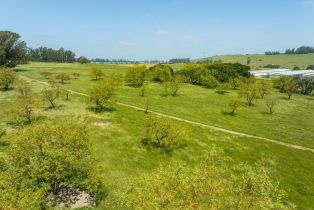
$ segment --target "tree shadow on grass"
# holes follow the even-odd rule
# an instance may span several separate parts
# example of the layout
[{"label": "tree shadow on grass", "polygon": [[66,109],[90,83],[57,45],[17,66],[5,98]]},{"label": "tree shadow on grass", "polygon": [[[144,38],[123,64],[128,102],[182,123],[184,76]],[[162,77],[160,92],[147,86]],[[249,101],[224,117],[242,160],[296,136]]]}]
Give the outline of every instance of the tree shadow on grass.
[{"label": "tree shadow on grass", "polygon": [[29,71],[31,70],[20,69],[18,68],[13,70],[16,72],[24,72]]},{"label": "tree shadow on grass", "polygon": [[221,111],[222,114],[228,116],[236,116],[236,113],[231,114],[233,113],[226,111]]},{"label": "tree shadow on grass", "polygon": [[101,108],[97,107],[92,106],[88,107],[85,109],[91,112],[98,113],[108,112],[111,113],[115,111],[116,111],[116,109],[112,107],[103,107]]},{"label": "tree shadow on grass", "polygon": [[64,110],[62,109],[66,107],[66,106],[62,104],[63,105],[55,105],[55,107],[49,106],[50,107],[45,107],[44,109],[45,111],[52,110]]}]

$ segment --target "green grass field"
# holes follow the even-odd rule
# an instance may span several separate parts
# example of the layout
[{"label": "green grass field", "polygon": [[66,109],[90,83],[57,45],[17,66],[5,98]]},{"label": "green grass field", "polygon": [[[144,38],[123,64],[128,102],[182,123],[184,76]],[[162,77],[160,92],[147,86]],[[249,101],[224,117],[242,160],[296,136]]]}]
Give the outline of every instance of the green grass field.
[{"label": "green grass field", "polygon": [[298,66],[300,69],[304,69],[309,65],[310,65],[314,64],[314,54],[289,55],[283,55],[285,54],[277,55],[268,55],[254,54],[252,55],[231,55],[215,56],[211,58],[214,60],[221,60],[224,62],[238,62],[243,64],[247,64],[247,58],[250,57],[251,59],[251,68],[254,69],[264,69],[263,66],[270,64],[280,65],[281,68],[288,68],[293,69],[294,66]]},{"label": "green grass field", "polygon": [[[225,155],[234,158],[234,165],[244,162],[252,164],[263,159],[269,159],[273,169],[272,177],[280,182],[282,187],[288,194],[289,200],[298,205],[299,209],[314,209],[314,153],[295,149],[253,138],[236,136],[231,134],[212,130],[187,123],[173,120],[173,124],[185,130],[188,134],[185,140],[188,146],[184,149],[176,150],[171,156],[152,151],[148,151],[139,144],[144,132],[145,115],[143,112],[116,104],[114,111],[97,114],[88,111],[85,97],[73,94],[69,101],[58,100],[58,104],[63,106],[55,110],[43,110],[47,104],[41,101],[40,115],[47,116],[47,120],[54,118],[66,119],[69,115],[81,115],[87,118],[86,122],[89,128],[94,150],[105,169],[109,184],[109,194],[107,199],[109,203],[115,189],[122,188],[125,179],[151,170],[162,164],[166,164],[170,161],[179,160],[191,165],[199,161],[209,148],[216,147],[223,149]],[[256,100],[253,107],[241,107],[235,117],[223,113],[228,110],[226,105],[231,96],[237,95],[237,91],[230,91],[224,95],[219,95],[213,90],[191,85],[184,84],[177,97],[164,97],[162,86],[156,83],[150,83],[147,94],[150,99],[149,109],[162,113],[202,123],[245,133],[273,139],[279,141],[314,148],[314,101],[313,97],[300,96],[294,95],[291,101],[287,100],[285,95],[276,92],[278,103],[273,117],[265,113],[266,109],[265,102],[260,99]],[[91,65],[38,63],[17,66],[18,74],[34,79],[32,84],[35,94],[39,94],[44,85],[36,80],[48,82],[39,73],[43,71],[49,71],[55,73],[80,73],[79,78],[70,80],[64,87],[86,94],[89,88],[98,83],[92,80],[90,73]],[[139,89],[122,86],[116,92],[117,101],[140,107],[144,107],[144,99],[139,96]],[[113,73],[124,74],[128,68],[127,66],[101,65],[106,77],[110,77]],[[15,92],[11,91],[8,92],[0,92],[0,109],[4,110],[11,105]],[[7,123],[5,115],[1,111],[0,115],[1,119],[0,126],[12,129]],[[5,147],[0,145],[0,151],[5,151]],[[96,122],[102,122],[105,126],[99,126]]]}]

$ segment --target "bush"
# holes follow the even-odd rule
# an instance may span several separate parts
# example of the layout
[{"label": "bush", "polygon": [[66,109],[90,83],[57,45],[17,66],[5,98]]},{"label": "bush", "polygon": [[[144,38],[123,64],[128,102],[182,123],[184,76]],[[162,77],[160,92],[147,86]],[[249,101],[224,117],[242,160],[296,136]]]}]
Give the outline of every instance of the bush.
[{"label": "bush", "polygon": [[134,177],[127,182],[126,186],[118,190],[113,201],[107,205],[114,209],[287,209],[295,209],[295,206],[286,202],[286,195],[284,191],[280,190],[277,183],[272,180],[268,169],[260,163],[253,166],[243,164],[233,167],[224,167],[214,163],[225,163],[224,158],[208,156],[206,159],[193,166],[188,166],[182,163],[174,162],[162,166],[149,173]]},{"label": "bush", "polygon": [[151,116],[147,118],[145,129],[145,136],[142,140],[142,144],[148,148],[155,148],[160,149],[165,152],[170,153],[175,149],[183,146],[185,146],[181,143],[184,137],[184,132],[177,128],[178,127],[173,126],[172,122],[168,119],[154,116]]},{"label": "bush", "polygon": [[141,66],[137,67],[129,68],[125,75],[125,82],[126,82],[128,86],[134,87],[138,87],[143,86],[143,85],[145,81],[146,71],[146,67],[144,66]]},{"label": "bush", "polygon": [[268,64],[263,66],[265,68],[274,68],[275,69],[280,68],[280,65],[271,64]]},{"label": "bush", "polygon": [[35,124],[15,132],[9,136],[10,142],[9,151],[0,165],[0,209],[52,209],[54,203],[58,208],[60,203],[68,203],[76,199],[79,196],[71,193],[73,188],[88,193],[97,204],[104,196],[106,191],[104,178],[99,169],[100,168],[92,156],[90,142],[88,138],[87,129],[83,124],[81,119],[69,119],[66,121],[58,121],[58,123],[51,123]]},{"label": "bush", "polygon": [[162,82],[169,81],[174,77],[174,72],[172,68],[168,65],[163,64],[159,64],[154,66],[150,68],[149,69],[149,76],[150,76],[152,81]]},{"label": "bush", "polygon": [[314,65],[308,65],[306,69],[309,70],[314,70]]},{"label": "bush", "polygon": [[0,68],[0,86],[2,86],[3,90],[6,91],[10,89],[10,87],[15,80],[16,79],[16,75],[14,71],[10,69],[6,68],[2,68],[1,70]]},{"label": "bush", "polygon": [[198,85],[202,85],[202,79],[208,77],[209,75],[213,76],[220,82],[226,83],[227,82],[231,79],[241,77],[248,77],[249,73],[250,67],[237,63],[202,63],[197,65],[195,64],[186,64],[183,68],[183,69],[175,73],[178,75],[180,75],[184,77],[184,81],[189,83]]},{"label": "bush", "polygon": [[115,81],[111,80],[103,80],[100,84],[96,86],[89,90],[89,102],[94,104],[95,105],[94,110],[98,112],[100,112],[104,110],[105,108],[107,109],[111,107],[114,103],[115,101],[113,97],[114,97],[114,93],[115,91],[116,85]]},{"label": "bush", "polygon": [[209,76],[202,76],[201,79],[201,85],[202,85],[207,88],[215,88],[220,84],[218,80],[213,76],[211,75],[207,75]]}]

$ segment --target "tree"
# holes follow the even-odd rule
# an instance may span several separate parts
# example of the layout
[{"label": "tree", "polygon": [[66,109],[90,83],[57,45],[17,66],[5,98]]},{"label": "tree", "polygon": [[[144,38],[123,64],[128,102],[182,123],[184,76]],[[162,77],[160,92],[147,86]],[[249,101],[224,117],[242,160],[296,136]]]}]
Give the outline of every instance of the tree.
[{"label": "tree", "polygon": [[162,64],[157,64],[156,66],[150,67],[148,71],[150,75],[152,81],[163,82],[171,80],[174,76],[174,72],[172,68],[168,65]]},{"label": "tree", "polygon": [[89,90],[89,102],[94,104],[95,106],[95,111],[97,111],[99,112],[104,110],[104,108],[108,108],[113,105],[115,101],[113,97],[114,97],[114,93],[116,88],[116,84],[115,81],[107,79],[102,81],[101,84],[98,85]]},{"label": "tree", "polygon": [[95,65],[91,68],[91,75],[94,76],[96,81],[102,76],[104,75],[100,67]]},{"label": "tree", "polygon": [[166,118],[162,118],[154,116],[151,116],[147,118],[145,129],[145,136],[142,140],[142,144],[147,147],[150,148],[157,148],[168,153],[171,153],[174,149],[179,148],[183,146],[182,141],[184,137],[184,135],[183,131],[173,125],[170,120]]},{"label": "tree", "polygon": [[59,98],[60,93],[59,88],[55,87],[56,86],[52,86],[48,88],[45,88],[41,91],[43,99],[48,101],[50,104],[50,108],[54,108],[56,107],[55,100]]},{"label": "tree", "polygon": [[125,75],[125,82],[126,82],[128,86],[135,87],[139,87],[144,85],[146,73],[146,66],[139,66],[137,67],[129,68]]},{"label": "tree", "polygon": [[143,96],[144,98],[146,91],[147,93],[148,85],[144,83],[140,88],[140,95],[142,98]]},{"label": "tree", "polygon": [[9,31],[0,31],[0,66],[8,67],[12,68],[19,64],[23,64],[28,62],[27,51],[27,47],[25,42],[21,41],[20,40],[20,35],[16,33]]},{"label": "tree", "polygon": [[71,78],[68,74],[64,73],[59,73],[61,74],[56,75],[56,78],[57,80],[58,78],[63,85],[65,80],[70,80]]},{"label": "tree", "polygon": [[8,91],[10,89],[10,85],[15,81],[16,77],[16,75],[14,71],[10,69],[5,68],[1,68],[3,69],[0,69],[0,87],[1,85],[4,91]]},{"label": "tree", "polygon": [[[117,190],[117,194],[112,202],[107,204],[110,208],[117,209],[278,209],[282,210],[295,209],[294,205],[286,202],[287,195],[272,178],[270,170],[261,163],[251,166],[243,164],[230,168],[222,165],[227,165],[222,157],[213,157],[209,156],[192,166],[187,167],[185,163],[173,162],[161,166],[151,172],[140,175],[128,180],[123,188]],[[104,209],[109,208],[104,205]],[[222,164],[218,166],[217,162]]]},{"label": "tree", "polygon": [[314,70],[314,65],[308,65],[306,69],[309,70]]},{"label": "tree", "polygon": [[29,83],[22,80],[19,80],[17,83],[16,88],[18,92],[21,96],[25,96],[26,97],[30,95],[32,91],[31,88],[30,84]]},{"label": "tree", "polygon": [[284,85],[284,87],[283,91],[287,94],[289,99],[291,99],[292,95],[297,91],[297,82],[296,78],[292,77],[286,77]]},{"label": "tree", "polygon": [[247,65],[249,66],[251,63],[251,58],[249,57],[247,57]]},{"label": "tree", "polygon": [[49,77],[53,74],[50,72],[44,71],[46,72],[40,72],[40,76],[41,74],[44,78],[45,79],[49,79]]},{"label": "tree", "polygon": [[266,105],[268,109],[269,114],[272,115],[274,112],[274,108],[276,104],[277,100],[275,97],[271,97],[266,100]]},{"label": "tree", "polygon": [[247,104],[248,106],[252,106],[252,101],[255,99],[258,92],[258,87],[257,87],[255,78],[251,77],[252,78],[244,78],[241,83],[240,88],[239,95],[246,98]]},{"label": "tree", "polygon": [[149,113],[149,110],[150,100],[147,96],[145,99],[145,104],[144,105],[145,109],[144,107],[144,113],[147,114]]},{"label": "tree", "polygon": [[224,94],[225,94],[230,87],[229,83],[220,83],[217,87],[217,88],[216,92],[223,95]]},{"label": "tree", "polygon": [[59,90],[61,96],[62,95],[64,98],[64,100],[68,101],[70,96],[70,91],[66,89],[63,88]]},{"label": "tree", "polygon": [[314,77],[300,77],[297,81],[297,86],[299,87],[300,91],[301,94],[304,95],[310,95],[312,92],[314,88]]},{"label": "tree", "polygon": [[[101,168],[95,160],[92,154],[87,128],[82,123],[83,119],[78,118],[65,121],[47,122],[32,125],[16,131],[9,136],[10,140],[9,152],[1,158],[0,177],[0,209],[50,209],[59,208],[61,203],[73,203],[84,191],[97,204],[104,197],[106,190],[104,177],[99,169]],[[70,208],[70,206],[65,207]]]},{"label": "tree", "polygon": [[172,96],[176,96],[180,88],[182,83],[181,84],[182,79],[178,76],[177,76],[173,78],[169,81],[163,83],[163,85],[165,90],[166,96],[169,92]]},{"label": "tree", "polygon": [[83,56],[82,56],[78,58],[77,61],[78,62],[81,64],[85,64],[90,63],[90,60]]},{"label": "tree", "polygon": [[35,107],[35,103],[36,103],[33,97],[34,96],[28,95],[20,95],[22,96],[18,96],[14,102],[14,106],[8,110],[6,112],[7,116],[16,124],[31,124],[34,118],[33,113]]},{"label": "tree", "polygon": [[229,81],[230,86],[235,90],[239,87],[240,80],[238,79],[240,78],[230,78]]},{"label": "tree", "polygon": [[236,111],[242,104],[242,103],[238,98],[234,98],[229,101],[228,105],[231,109],[230,115],[234,115]]},{"label": "tree", "polygon": [[218,80],[213,76],[211,75],[207,75],[209,76],[202,76],[201,79],[201,85],[202,85],[207,88],[211,88],[211,89],[216,87],[220,84]]},{"label": "tree", "polygon": [[270,94],[272,90],[272,86],[271,82],[267,81],[263,79],[259,80],[259,81],[257,85],[258,87],[258,91],[262,99],[266,96],[264,95]]}]

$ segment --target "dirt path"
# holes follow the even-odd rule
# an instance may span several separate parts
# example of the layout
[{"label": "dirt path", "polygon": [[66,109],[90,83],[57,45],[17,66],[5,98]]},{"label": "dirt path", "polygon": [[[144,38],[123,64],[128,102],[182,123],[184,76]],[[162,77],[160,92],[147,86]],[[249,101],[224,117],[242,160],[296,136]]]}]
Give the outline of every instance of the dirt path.
[{"label": "dirt path", "polygon": [[[249,134],[239,132],[230,130],[228,129],[218,127],[205,124],[193,121],[178,117],[173,116],[168,114],[164,114],[159,112],[151,111],[150,110],[147,112],[155,114],[159,116],[165,117],[179,121],[211,129],[212,130],[218,131],[231,134],[233,135],[246,137],[253,138],[280,145],[291,148],[299,150],[313,152],[314,154],[314,149],[309,148],[301,146],[288,143],[285,143],[280,141],[267,138]],[[128,104],[119,102],[117,102],[118,105],[130,108],[141,111],[146,111],[143,108]],[[20,75],[21,78],[29,82],[34,81],[45,85],[49,85],[49,83],[35,79]],[[74,94],[79,95],[86,97],[88,97],[88,95],[83,93],[71,90],[67,90],[70,92]]]}]

